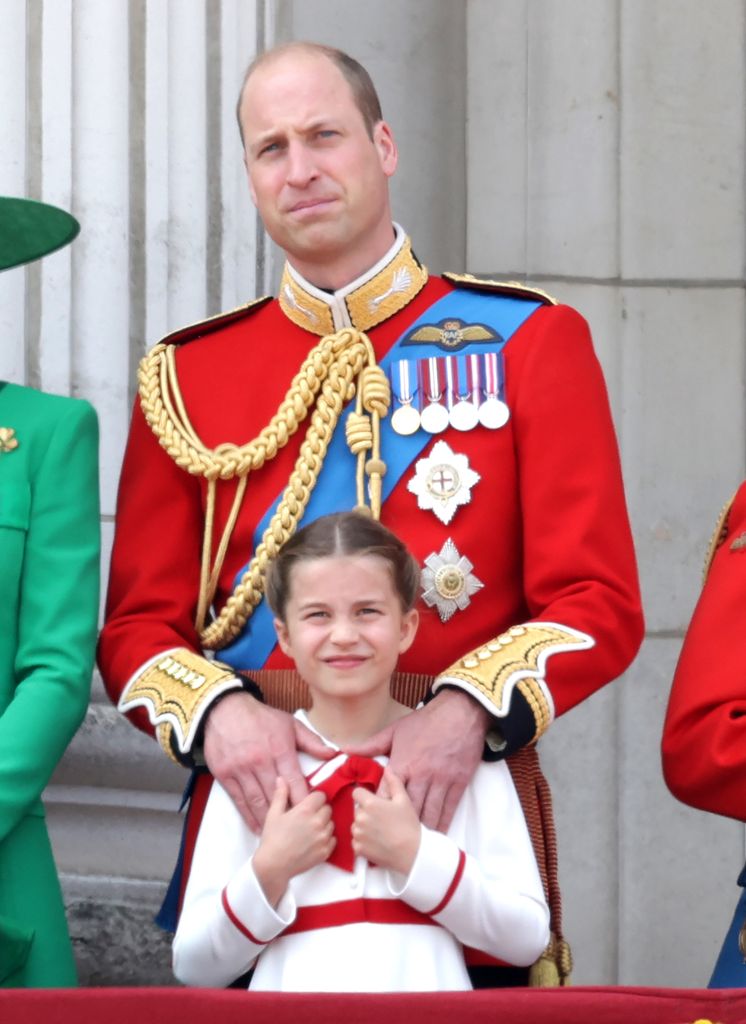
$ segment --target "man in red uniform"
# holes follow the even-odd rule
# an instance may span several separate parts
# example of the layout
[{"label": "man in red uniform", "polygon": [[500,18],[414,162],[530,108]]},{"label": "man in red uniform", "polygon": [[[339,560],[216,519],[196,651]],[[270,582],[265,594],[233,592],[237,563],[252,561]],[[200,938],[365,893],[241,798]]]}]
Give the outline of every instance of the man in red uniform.
[{"label": "man in red uniform", "polygon": [[[121,480],[106,622],[99,659],[109,692],[140,728],[156,733],[167,752],[187,764],[200,752],[255,829],[261,825],[277,773],[287,778],[294,803],[307,791],[297,765],[296,746],[318,755],[318,740],[285,715],[261,704],[250,682],[236,673],[285,667],[261,593],[266,563],[298,524],[330,511],[365,505],[403,538],[423,564],[423,612],[417,641],[402,659],[400,671],[435,676],[434,699],[362,752],[386,749],[426,825],[444,828],[487,743],[492,756],[503,756],[540,737],[552,720],[625,670],[640,645],[642,620],[635,563],[606,391],[586,324],[576,312],[531,289],[452,276],[431,277],[390,215],[388,183],[397,166],[396,146],[367,73],[346,55],[313,45],[296,44],[264,54],[247,73],[238,108],[251,194],[269,233],[288,257],[278,295],[171,335],[145,358]],[[219,650],[219,662],[204,659],[204,649]]]},{"label": "man in red uniform", "polygon": [[[700,809],[746,821],[746,630],[744,626],[746,607],[746,483],[742,485],[721,516],[714,535],[703,588],[684,640],[673,682],[664,727],[662,749],[664,775],[671,792],[682,801]],[[740,900],[711,982],[712,987],[746,987],[746,893]],[[746,869],[739,879],[739,885],[746,886]]]}]

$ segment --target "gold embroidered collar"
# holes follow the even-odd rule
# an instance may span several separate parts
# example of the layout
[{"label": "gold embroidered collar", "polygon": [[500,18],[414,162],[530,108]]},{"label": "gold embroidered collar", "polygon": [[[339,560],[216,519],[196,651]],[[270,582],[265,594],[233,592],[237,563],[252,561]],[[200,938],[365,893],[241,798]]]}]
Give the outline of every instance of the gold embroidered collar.
[{"label": "gold embroidered collar", "polygon": [[285,264],[280,287],[279,303],[286,316],[300,327],[322,337],[346,327],[367,331],[405,307],[425,285],[428,277],[427,269],[418,262],[412,251],[410,241],[400,226],[395,224],[396,237],[393,245],[383,258],[366,273],[338,291],[327,292],[307,282],[289,263]]}]

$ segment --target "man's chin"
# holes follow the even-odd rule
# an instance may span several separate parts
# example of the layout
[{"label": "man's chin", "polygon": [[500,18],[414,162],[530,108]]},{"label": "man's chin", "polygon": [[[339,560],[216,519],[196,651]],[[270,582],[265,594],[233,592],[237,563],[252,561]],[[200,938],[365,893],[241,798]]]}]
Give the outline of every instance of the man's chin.
[{"label": "man's chin", "polygon": [[294,232],[292,236],[287,238],[285,244],[280,243],[290,263],[303,274],[303,267],[309,265],[322,267],[336,261],[350,249],[349,242],[337,224],[327,222],[310,225],[303,231]]}]

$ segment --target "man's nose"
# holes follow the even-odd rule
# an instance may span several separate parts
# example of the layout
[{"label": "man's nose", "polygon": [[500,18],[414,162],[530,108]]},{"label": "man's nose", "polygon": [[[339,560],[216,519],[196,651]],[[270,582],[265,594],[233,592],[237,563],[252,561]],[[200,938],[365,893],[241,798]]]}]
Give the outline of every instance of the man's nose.
[{"label": "man's nose", "polygon": [[312,152],[301,140],[292,140],[288,147],[287,178],[288,184],[294,187],[305,187],[317,174]]}]

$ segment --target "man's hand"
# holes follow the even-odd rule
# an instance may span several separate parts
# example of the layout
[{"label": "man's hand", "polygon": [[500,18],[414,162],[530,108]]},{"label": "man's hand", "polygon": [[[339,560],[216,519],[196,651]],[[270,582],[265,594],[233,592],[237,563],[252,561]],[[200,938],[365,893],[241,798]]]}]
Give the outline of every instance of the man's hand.
[{"label": "man's hand", "polygon": [[331,808],[322,792],[316,791],[308,794],[294,807],[288,809],[289,788],[284,779],[278,776],[274,795],[267,812],[261,840],[253,858],[254,871],[269,903],[275,907],[284,893],[291,878],[327,860],[335,845]]},{"label": "man's hand", "polygon": [[[484,741],[490,722],[490,716],[485,708],[464,692],[454,689],[444,689],[425,707],[403,717],[351,752],[370,757],[390,753],[390,768],[402,781],[416,813],[426,827],[447,831],[458,803],[482,756]],[[384,778],[378,792],[384,796],[390,795]]]},{"label": "man's hand", "polygon": [[364,856],[372,863],[382,868],[409,875],[419,848],[421,827],[418,817],[401,781],[387,768],[384,773],[389,797],[374,794],[360,786],[353,791],[355,814],[351,832],[353,849],[356,855]]},{"label": "man's hand", "polygon": [[290,715],[267,706],[243,691],[226,697],[209,713],[205,729],[204,748],[205,760],[210,771],[229,794],[249,828],[256,833],[261,832],[279,775],[287,783],[291,805],[297,805],[309,792],[299,765],[297,751],[301,750],[323,761],[336,754],[322,740]]}]

